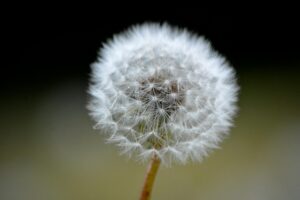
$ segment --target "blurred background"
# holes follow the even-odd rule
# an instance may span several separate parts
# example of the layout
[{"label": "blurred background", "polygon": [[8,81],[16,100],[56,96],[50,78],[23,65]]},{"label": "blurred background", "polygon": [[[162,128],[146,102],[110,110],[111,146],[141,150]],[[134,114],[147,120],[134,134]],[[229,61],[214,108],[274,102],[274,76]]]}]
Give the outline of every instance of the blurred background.
[{"label": "blurred background", "polygon": [[230,135],[222,144],[220,149],[215,151],[203,162],[160,169],[153,192],[153,199],[160,200],[170,199],[175,200],[187,199],[192,200],[242,199],[247,200],[300,200],[300,62],[298,20],[297,16],[290,12],[284,16],[277,12],[269,13],[255,11],[237,14],[217,14],[211,10],[181,8],[170,11],[136,12],[111,13],[114,17],[101,13],[96,13],[92,16],[74,18],[70,17],[54,19],[57,13],[32,13],[32,17],[27,13],[7,22],[2,30],[2,47],[5,52],[1,67],[0,120],[0,200],[83,200],[138,199],[147,165],[138,163],[120,155],[116,147],[105,143],[105,139],[98,130],[93,130],[93,121],[89,118],[86,106],[88,99],[87,91],[89,79],[90,65],[96,58],[97,52],[103,43],[114,34],[122,31],[131,25],[147,21],[158,22],[168,22],[172,25],[184,27],[209,39],[216,50],[226,56],[237,72],[238,82],[241,87],[239,104],[240,110]]}]

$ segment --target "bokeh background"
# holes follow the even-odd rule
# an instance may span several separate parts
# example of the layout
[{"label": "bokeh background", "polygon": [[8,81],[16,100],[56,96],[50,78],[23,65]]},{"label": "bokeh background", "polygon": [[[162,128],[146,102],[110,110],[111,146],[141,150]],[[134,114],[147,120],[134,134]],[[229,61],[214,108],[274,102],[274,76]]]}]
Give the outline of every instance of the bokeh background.
[{"label": "bokeh background", "polygon": [[175,200],[189,199],[230,200],[236,199],[251,200],[300,200],[300,63],[298,19],[292,12],[283,16],[279,12],[269,13],[256,11],[235,15],[222,14],[218,15],[210,10],[181,8],[170,11],[112,13],[116,18],[100,12],[89,18],[63,18],[53,19],[56,13],[34,15],[30,18],[26,13],[15,20],[8,22],[2,32],[4,41],[2,45],[6,53],[1,62],[0,127],[0,200],[83,200],[138,199],[147,164],[141,164],[120,155],[116,147],[105,143],[105,139],[98,130],[93,130],[93,121],[89,118],[86,106],[88,99],[87,91],[91,64],[96,58],[98,49],[108,38],[134,24],[146,21],[165,22],[186,28],[209,39],[217,50],[228,58],[236,70],[239,83],[241,87],[239,104],[240,110],[230,135],[222,144],[221,149],[214,151],[204,162],[160,169],[153,193],[153,199],[160,200],[170,199]]}]

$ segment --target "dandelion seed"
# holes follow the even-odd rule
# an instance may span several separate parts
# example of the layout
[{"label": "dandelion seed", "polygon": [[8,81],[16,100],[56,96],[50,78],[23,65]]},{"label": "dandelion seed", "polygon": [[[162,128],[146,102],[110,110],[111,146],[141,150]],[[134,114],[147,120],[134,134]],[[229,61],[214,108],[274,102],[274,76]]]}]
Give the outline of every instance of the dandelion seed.
[{"label": "dandelion seed", "polygon": [[[109,135],[108,141],[117,144],[125,154],[134,155],[139,160],[149,160],[153,156],[167,166],[175,162],[185,164],[190,160],[195,161],[201,161],[211,150],[216,148],[228,131],[232,124],[232,120],[236,112],[236,105],[238,87],[236,83],[234,70],[222,56],[213,50],[209,42],[203,38],[180,29],[172,27],[166,24],[162,25],[156,24],[143,24],[132,28],[125,32],[117,35],[100,50],[98,61],[92,65],[92,75],[90,88],[91,100],[89,104],[90,113],[96,122],[98,128]],[[154,162],[156,167],[159,162]]]}]

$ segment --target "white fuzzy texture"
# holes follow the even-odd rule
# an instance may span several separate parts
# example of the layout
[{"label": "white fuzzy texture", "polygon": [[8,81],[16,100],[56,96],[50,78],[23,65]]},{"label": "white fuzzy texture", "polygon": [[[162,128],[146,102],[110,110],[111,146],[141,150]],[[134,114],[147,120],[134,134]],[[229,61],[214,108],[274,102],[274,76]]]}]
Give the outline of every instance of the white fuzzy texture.
[{"label": "white fuzzy texture", "polygon": [[199,161],[212,149],[217,148],[219,143],[228,132],[232,124],[232,119],[236,111],[236,105],[238,87],[235,80],[233,68],[226,62],[225,58],[214,51],[208,41],[186,31],[172,27],[166,24],[162,25],[156,24],[143,24],[132,28],[125,32],[114,36],[100,51],[98,59],[92,66],[92,76],[90,88],[91,100],[89,105],[90,113],[97,123],[95,127],[108,135],[108,141],[116,144],[121,148],[123,153],[136,156],[142,160],[146,160],[154,154],[158,155],[162,160],[164,164],[170,164],[174,161],[185,164],[188,160]]}]

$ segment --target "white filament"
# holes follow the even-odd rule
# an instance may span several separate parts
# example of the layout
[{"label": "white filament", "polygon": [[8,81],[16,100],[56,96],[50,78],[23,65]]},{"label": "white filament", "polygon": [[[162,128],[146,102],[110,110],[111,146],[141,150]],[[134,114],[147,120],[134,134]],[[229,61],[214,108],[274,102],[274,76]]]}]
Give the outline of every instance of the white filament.
[{"label": "white filament", "polygon": [[212,149],[217,148],[219,143],[228,132],[232,124],[232,119],[236,111],[236,104],[238,87],[235,80],[233,68],[228,64],[224,58],[213,50],[209,42],[202,38],[183,30],[164,25],[154,24],[143,24],[132,28],[125,32],[117,35],[100,50],[98,61],[92,65],[92,78],[90,87],[91,101],[89,105],[90,113],[96,122],[96,126],[108,135],[108,141],[115,143],[120,146],[123,152],[130,155],[134,154],[141,159],[147,159],[155,152],[166,165],[174,161],[185,163],[189,160],[201,160]]}]

